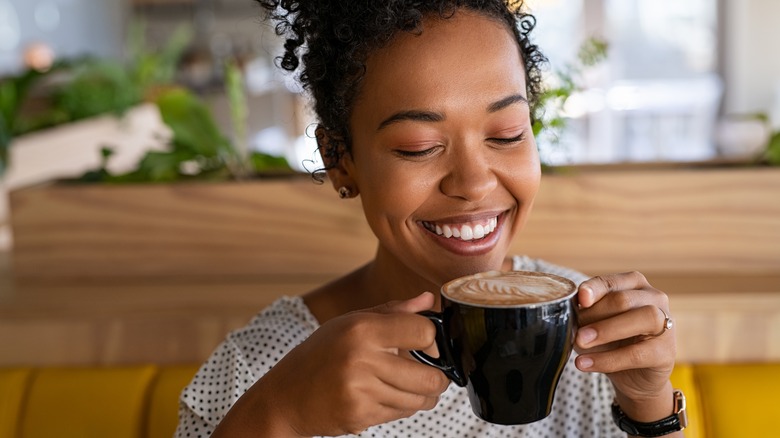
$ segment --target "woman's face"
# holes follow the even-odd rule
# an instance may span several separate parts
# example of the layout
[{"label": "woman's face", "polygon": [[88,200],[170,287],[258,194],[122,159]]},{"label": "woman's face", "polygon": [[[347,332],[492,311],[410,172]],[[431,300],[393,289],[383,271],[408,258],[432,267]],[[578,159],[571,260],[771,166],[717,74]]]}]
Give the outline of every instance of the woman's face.
[{"label": "woman's face", "polygon": [[512,239],[524,224],[539,186],[540,166],[526,99],[525,74],[517,43],[503,24],[472,12],[458,12],[453,18],[444,20],[425,20],[422,34],[401,33],[387,46],[373,53],[368,60],[365,76],[351,116],[352,152],[342,160],[343,177],[360,192],[366,217],[380,244],[378,257],[437,285],[461,275],[501,268]]}]

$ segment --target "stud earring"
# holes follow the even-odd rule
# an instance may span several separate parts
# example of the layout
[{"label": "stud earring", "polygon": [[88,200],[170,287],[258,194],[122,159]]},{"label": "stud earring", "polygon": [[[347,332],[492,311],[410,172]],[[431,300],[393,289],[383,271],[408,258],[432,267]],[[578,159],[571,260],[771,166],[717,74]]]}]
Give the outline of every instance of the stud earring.
[{"label": "stud earring", "polygon": [[348,187],[344,186],[343,186],[338,189],[338,192],[341,199],[345,199],[350,197],[352,196],[352,192]]}]

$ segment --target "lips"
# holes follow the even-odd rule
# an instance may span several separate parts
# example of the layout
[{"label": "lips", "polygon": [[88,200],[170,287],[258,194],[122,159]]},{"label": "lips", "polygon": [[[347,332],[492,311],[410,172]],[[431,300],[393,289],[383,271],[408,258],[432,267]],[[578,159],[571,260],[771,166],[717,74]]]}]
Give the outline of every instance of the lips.
[{"label": "lips", "polygon": [[422,225],[428,230],[447,239],[454,239],[464,241],[478,240],[484,238],[495,231],[498,225],[498,215],[494,216],[466,222],[435,222],[423,221]]}]

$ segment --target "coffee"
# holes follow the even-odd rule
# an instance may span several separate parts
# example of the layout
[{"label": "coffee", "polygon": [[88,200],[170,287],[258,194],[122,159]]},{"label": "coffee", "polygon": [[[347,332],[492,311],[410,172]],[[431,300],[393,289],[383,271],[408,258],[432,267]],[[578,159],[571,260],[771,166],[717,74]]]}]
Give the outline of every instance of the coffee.
[{"label": "coffee", "polygon": [[423,313],[436,324],[439,358],[433,358],[420,351],[411,352],[418,360],[440,369],[458,385],[467,387],[472,408],[476,415],[486,421],[499,424],[525,424],[543,419],[550,414],[557,383],[571,353],[576,330],[576,285],[569,280],[549,274],[533,272],[497,272],[493,271],[453,280],[442,287],[442,313],[428,312]]},{"label": "coffee", "polygon": [[569,280],[535,272],[506,272],[492,271],[454,280],[444,285],[441,292],[450,299],[466,304],[490,306],[511,306],[547,302],[562,298],[572,293],[574,285]]}]

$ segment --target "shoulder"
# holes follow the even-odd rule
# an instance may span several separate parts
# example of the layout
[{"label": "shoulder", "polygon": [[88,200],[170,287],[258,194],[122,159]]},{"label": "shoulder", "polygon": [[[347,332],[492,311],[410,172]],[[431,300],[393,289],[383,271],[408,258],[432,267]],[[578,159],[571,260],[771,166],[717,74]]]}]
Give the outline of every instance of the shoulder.
[{"label": "shoulder", "polygon": [[220,363],[224,366],[246,367],[247,371],[258,377],[264,374],[290,350],[307,338],[318,328],[319,324],[311,313],[301,297],[282,297],[256,315],[247,325],[230,333],[200,371],[209,371],[206,367],[210,364]]},{"label": "shoulder", "polygon": [[251,372],[258,377],[264,374],[290,350],[306,339],[318,328],[319,324],[316,319],[311,313],[301,297],[282,297],[256,315],[246,326],[230,333],[226,340],[242,358]]},{"label": "shoulder", "polygon": [[216,425],[238,398],[285,355],[293,348],[305,340],[319,325],[300,297],[282,297],[253,318],[246,326],[230,333],[215,350],[181,394],[181,403],[209,424]]},{"label": "shoulder", "polygon": [[560,276],[571,280],[578,285],[590,277],[585,274],[573,269],[555,264],[542,259],[532,258],[526,255],[515,255],[511,257],[512,263],[512,269],[518,271],[522,270],[529,271],[542,272]]}]

